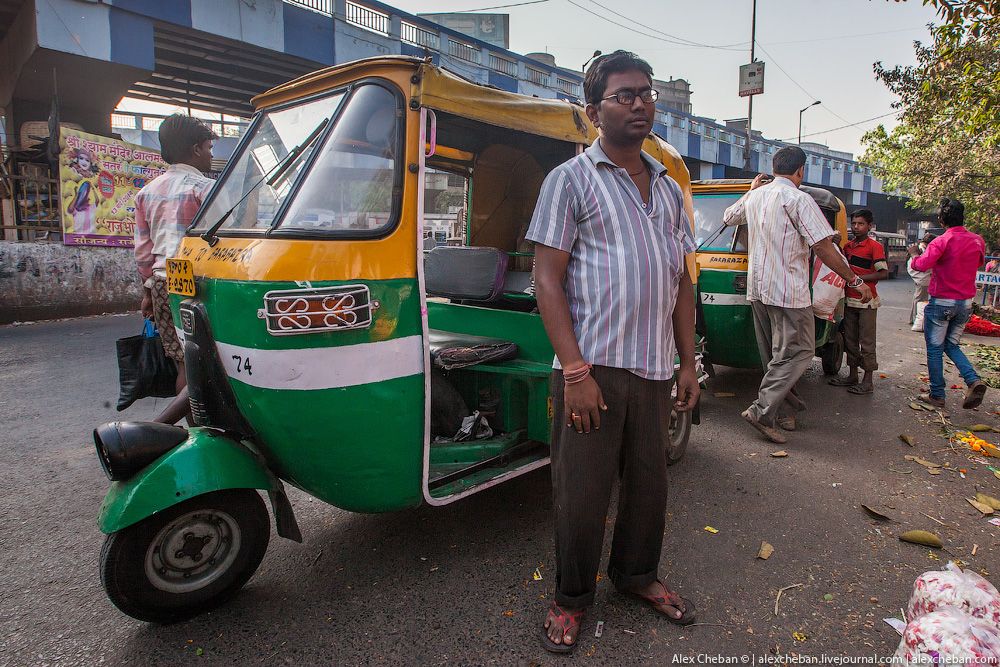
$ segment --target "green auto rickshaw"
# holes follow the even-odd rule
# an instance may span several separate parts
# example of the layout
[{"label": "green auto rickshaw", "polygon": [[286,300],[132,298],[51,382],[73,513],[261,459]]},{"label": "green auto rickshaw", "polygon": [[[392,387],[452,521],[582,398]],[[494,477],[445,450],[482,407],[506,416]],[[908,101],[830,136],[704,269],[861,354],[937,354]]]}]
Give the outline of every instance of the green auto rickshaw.
[{"label": "green auto rickshaw", "polygon": [[[579,104],[512,94],[462,79],[422,59],[389,56],[342,64],[305,76],[254,98],[258,113],[167,268],[176,327],[183,335],[194,428],[139,422],[112,422],[95,430],[97,453],[112,484],[100,510],[99,527],[107,536],[101,556],[101,580],[111,601],[126,614],[146,621],[169,622],[196,615],[235,594],[254,573],[269,545],[269,513],[258,491],[268,495],[279,537],[302,540],[285,483],[345,510],[371,513],[450,503],[548,465],[552,406],[548,387],[554,353],[534,304],[531,248],[523,240],[545,174],[591,144],[597,136]],[[663,164],[685,193],[685,206],[692,217],[688,171],[676,150],[652,134],[643,148]],[[669,451],[676,460],[690,437],[692,415],[674,413]],[[441,236],[460,240],[460,244],[424,248],[433,223]]]},{"label": "green auto rickshaw", "polygon": [[[724,211],[750,189],[751,179],[715,179],[694,181],[692,187],[695,221],[698,302],[698,333],[705,338],[705,359],[707,364],[743,368],[763,368],[756,340],[750,305],[746,298],[748,259],[746,226],[729,227],[722,224]],[[834,376],[841,368],[844,350],[843,337],[838,328],[839,317],[834,321],[816,318],[816,355],[821,358],[824,373]],[[842,243],[848,239],[846,210],[842,201],[827,190],[809,186],[799,188],[811,195],[834,230],[841,234]]]}]

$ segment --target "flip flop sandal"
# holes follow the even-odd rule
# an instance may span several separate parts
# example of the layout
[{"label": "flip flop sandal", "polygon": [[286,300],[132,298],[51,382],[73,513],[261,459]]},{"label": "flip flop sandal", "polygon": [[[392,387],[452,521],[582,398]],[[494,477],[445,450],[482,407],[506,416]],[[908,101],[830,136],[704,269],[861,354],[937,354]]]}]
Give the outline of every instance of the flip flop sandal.
[{"label": "flip flop sandal", "polygon": [[850,380],[847,378],[838,378],[840,377],[828,380],[828,384],[832,386],[851,387],[855,386],[858,384],[857,380]]},{"label": "flip flop sandal", "polygon": [[858,395],[863,395],[872,394],[874,391],[873,387],[871,388],[864,388],[859,384],[851,386],[846,390],[850,393]]},{"label": "flip flop sandal", "polygon": [[654,608],[654,611],[663,616],[670,622],[676,625],[685,626],[692,624],[696,619],[697,610],[693,602],[679,595],[675,596],[680,599],[684,606],[684,612],[680,618],[676,618],[659,610],[659,606],[666,605],[675,606],[668,596],[648,596],[633,592],[628,593],[638,598]]},{"label": "flip flop sandal", "polygon": [[[586,610],[569,611],[563,609],[553,602],[549,611],[555,614],[551,622],[560,626],[562,638],[575,624],[578,628],[582,627],[582,623]],[[579,639],[579,629],[572,644],[556,643],[549,638],[547,629],[544,625],[541,627],[543,648],[552,653],[564,654],[571,653],[577,646]]]}]

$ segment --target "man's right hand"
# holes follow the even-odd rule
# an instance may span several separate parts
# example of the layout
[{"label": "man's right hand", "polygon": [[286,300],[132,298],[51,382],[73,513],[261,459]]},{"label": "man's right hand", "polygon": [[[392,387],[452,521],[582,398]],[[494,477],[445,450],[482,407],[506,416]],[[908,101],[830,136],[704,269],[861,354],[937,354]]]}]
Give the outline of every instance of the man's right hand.
[{"label": "man's right hand", "polygon": [[151,292],[149,289],[144,289],[142,299],[140,305],[140,311],[145,318],[151,318],[153,314],[153,310]]},{"label": "man's right hand", "polygon": [[871,301],[873,297],[871,287],[867,283],[863,283],[858,287],[854,289],[861,294],[861,303],[867,303]]},{"label": "man's right hand", "polygon": [[762,173],[758,173],[751,182],[750,186],[750,190],[756,189],[772,179],[767,175]]},{"label": "man's right hand", "polygon": [[582,381],[564,386],[564,394],[565,418],[567,427],[573,428],[579,433],[589,433],[591,428],[600,429],[600,412],[608,409],[603,399],[602,393],[598,385],[591,375]]}]

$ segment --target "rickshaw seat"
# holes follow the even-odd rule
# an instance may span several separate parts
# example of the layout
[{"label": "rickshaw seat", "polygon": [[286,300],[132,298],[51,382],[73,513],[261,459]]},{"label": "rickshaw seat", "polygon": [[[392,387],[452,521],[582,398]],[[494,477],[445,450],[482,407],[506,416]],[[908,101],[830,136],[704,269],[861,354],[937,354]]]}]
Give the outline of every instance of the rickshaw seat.
[{"label": "rickshaw seat", "polygon": [[438,246],[425,253],[425,287],[428,295],[445,297],[455,300],[490,302],[496,300],[503,294],[508,262],[508,255],[498,249],[489,247],[449,246]]},{"label": "rickshaw seat", "polygon": [[446,331],[430,329],[428,338],[432,363],[439,368],[450,369],[470,366],[486,362],[498,362],[516,358],[518,351],[517,345],[506,340]]}]

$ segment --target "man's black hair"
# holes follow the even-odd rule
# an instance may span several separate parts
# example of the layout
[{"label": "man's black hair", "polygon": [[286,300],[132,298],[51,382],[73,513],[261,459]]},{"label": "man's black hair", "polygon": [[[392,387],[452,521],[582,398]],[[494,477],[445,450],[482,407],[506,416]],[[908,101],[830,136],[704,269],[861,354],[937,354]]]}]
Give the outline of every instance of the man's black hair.
[{"label": "man's black hair", "polygon": [[783,175],[789,175],[793,174],[800,168],[806,164],[806,155],[804,151],[797,146],[787,146],[778,150],[774,155],[772,159],[772,170],[774,174]]},{"label": "man's black hair", "polygon": [[942,225],[946,227],[955,227],[964,225],[964,204],[960,201],[956,199],[942,198],[940,204],[938,218]]},{"label": "man's black hair", "polygon": [[166,163],[173,164],[186,160],[191,154],[193,147],[207,140],[213,140],[218,138],[209,126],[201,119],[182,114],[174,114],[164,119],[160,126],[158,134],[159,138],[161,155]]},{"label": "man's black hair", "polygon": [[850,219],[859,218],[859,217],[865,220],[869,225],[873,224],[874,219],[872,211],[866,208],[862,208],[855,211],[850,214]]},{"label": "man's black hair", "polygon": [[612,53],[597,57],[586,71],[584,83],[584,94],[586,103],[598,105],[605,94],[608,78],[610,74],[637,70],[643,73],[652,83],[653,71],[650,64],[632,52],[618,50]]}]

